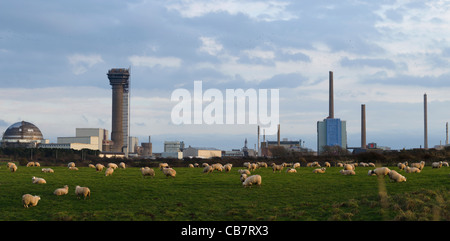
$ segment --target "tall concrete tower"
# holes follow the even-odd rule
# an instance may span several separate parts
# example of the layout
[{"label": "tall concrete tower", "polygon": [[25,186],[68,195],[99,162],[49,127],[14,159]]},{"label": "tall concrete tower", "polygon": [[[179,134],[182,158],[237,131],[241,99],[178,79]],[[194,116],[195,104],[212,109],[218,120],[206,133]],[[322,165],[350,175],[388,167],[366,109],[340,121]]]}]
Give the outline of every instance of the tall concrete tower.
[{"label": "tall concrete tower", "polygon": [[367,145],[366,144],[366,119],[365,108],[365,104],[362,104],[361,107],[361,147],[362,149],[366,149]]},{"label": "tall concrete tower", "polygon": [[427,149],[428,149],[428,139],[427,122],[427,95],[425,92],[424,97],[424,148]]},{"label": "tall concrete tower", "polygon": [[109,70],[107,74],[109,80],[112,87],[112,121],[111,140],[114,142],[111,151],[114,152],[123,152],[126,157],[128,153],[129,117],[129,85],[130,69],[119,68],[115,68]]}]

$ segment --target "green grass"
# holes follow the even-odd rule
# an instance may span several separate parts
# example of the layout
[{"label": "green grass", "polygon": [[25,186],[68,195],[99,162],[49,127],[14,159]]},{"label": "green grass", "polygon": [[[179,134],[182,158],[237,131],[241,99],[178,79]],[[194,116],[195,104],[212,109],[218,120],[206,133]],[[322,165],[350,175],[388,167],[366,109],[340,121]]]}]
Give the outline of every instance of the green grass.
[{"label": "green grass", "polygon": [[[198,221],[265,220],[450,220],[450,168],[433,169],[427,166],[421,173],[410,173],[398,172],[407,177],[407,183],[391,183],[387,177],[380,180],[376,177],[367,175],[367,171],[372,168],[356,167],[356,176],[342,176],[337,167],[328,168],[325,174],[312,174],[313,168],[300,167],[297,173],[273,173],[271,168],[261,168],[252,173],[262,175],[262,187],[243,188],[239,180],[238,167],[234,167],[230,173],[218,172],[203,175],[202,168],[175,168],[177,172],[176,178],[167,178],[155,167],[156,176],[143,178],[138,168],[116,169],[112,176],[105,177],[104,172],[96,172],[93,168],[79,167],[79,171],[72,171],[64,167],[52,167],[56,173],[41,173],[41,167],[19,167],[17,173],[12,173],[2,164],[0,168],[0,220],[150,220],[163,221],[167,220]],[[37,207],[23,208],[21,201],[21,196],[26,193],[42,196]],[[74,191],[76,185],[85,186],[91,188],[91,198],[85,200],[76,198]],[[53,196],[54,189],[69,185],[69,194],[64,196]],[[46,178],[47,184],[31,184],[32,176]],[[386,195],[380,195],[380,190],[386,190]],[[390,169],[398,170],[395,166]]]}]

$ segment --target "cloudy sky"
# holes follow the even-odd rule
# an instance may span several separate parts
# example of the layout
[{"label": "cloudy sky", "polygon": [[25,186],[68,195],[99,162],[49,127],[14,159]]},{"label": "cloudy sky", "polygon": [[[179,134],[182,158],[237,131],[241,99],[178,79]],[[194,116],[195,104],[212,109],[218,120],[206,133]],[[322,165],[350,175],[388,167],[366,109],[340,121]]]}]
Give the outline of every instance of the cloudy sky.
[{"label": "cloudy sky", "polygon": [[[251,148],[256,144],[256,125],[175,125],[171,119],[171,110],[177,103],[170,100],[173,90],[182,88],[192,91],[196,80],[203,80],[203,89],[217,88],[224,93],[226,89],[279,89],[281,138],[305,141],[305,146],[317,150],[316,123],[328,116],[328,71],[334,71],[335,117],[347,121],[348,146],[360,146],[360,104],[366,104],[367,130],[367,141],[397,149],[423,147],[423,94],[428,94],[428,119],[429,147],[445,142],[445,124],[450,118],[450,18],[448,1],[399,0],[395,1],[329,0],[300,1],[224,0],[81,1],[30,1],[16,0],[0,2],[0,128],[3,132],[11,124],[23,120],[36,124],[50,141],[55,142],[58,136],[75,136],[75,127],[97,127],[111,130],[111,89],[106,74],[110,68],[131,68],[131,133],[145,143],[151,134],[155,153],[162,151],[164,140],[184,140],[188,146],[212,146],[228,150],[242,147],[246,137]],[[275,140],[277,136],[271,135],[267,139]]]}]

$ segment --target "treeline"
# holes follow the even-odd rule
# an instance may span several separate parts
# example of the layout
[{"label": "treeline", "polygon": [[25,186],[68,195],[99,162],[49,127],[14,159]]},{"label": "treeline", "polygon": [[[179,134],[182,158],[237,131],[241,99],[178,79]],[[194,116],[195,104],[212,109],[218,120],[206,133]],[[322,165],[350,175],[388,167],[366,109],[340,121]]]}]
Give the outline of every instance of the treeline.
[{"label": "treeline", "polygon": [[234,166],[241,166],[245,162],[265,162],[269,164],[273,162],[278,164],[283,162],[290,163],[300,162],[301,166],[306,166],[306,163],[317,161],[320,163],[329,162],[333,165],[338,162],[372,162],[387,166],[391,166],[395,165],[399,162],[415,162],[424,161],[427,163],[438,161],[446,161],[450,160],[450,146],[441,150],[431,149],[414,149],[395,151],[369,151],[357,154],[352,154],[345,150],[332,150],[322,155],[317,156],[315,155],[296,152],[285,151],[283,147],[276,147],[271,149],[271,153],[274,157],[228,157],[207,159],[195,158],[185,158],[180,160],[175,158],[157,158],[149,159],[137,157],[138,158],[102,158],[98,157],[99,151],[85,149],[80,151],[68,149],[20,148],[0,148],[0,162],[14,162],[20,165],[25,165],[30,161],[36,161],[45,166],[64,166],[71,162],[75,162],[77,166],[85,166],[98,163],[106,164],[110,162],[118,163],[123,162],[132,167],[141,167],[146,166],[153,167],[157,167],[160,163],[165,162],[174,167],[185,167],[189,164],[216,163],[230,163]]}]

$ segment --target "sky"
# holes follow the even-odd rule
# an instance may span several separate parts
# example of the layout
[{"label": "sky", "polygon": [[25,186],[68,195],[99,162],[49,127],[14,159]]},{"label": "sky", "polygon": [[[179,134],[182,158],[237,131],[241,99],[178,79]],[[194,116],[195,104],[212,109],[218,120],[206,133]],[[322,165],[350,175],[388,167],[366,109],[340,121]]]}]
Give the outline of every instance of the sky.
[{"label": "sky", "polygon": [[[179,103],[170,99],[176,89],[184,88],[193,93],[194,81],[202,81],[203,90],[216,88],[223,93],[228,89],[279,89],[279,120],[281,127],[281,138],[304,141],[306,147],[317,150],[317,123],[328,116],[328,71],[334,71],[335,117],[347,121],[347,138],[349,147],[361,146],[361,103],[366,105],[367,143],[372,142],[395,149],[423,147],[423,94],[428,95],[428,138],[430,147],[445,142],[445,124],[450,120],[450,32],[448,28],[450,22],[449,1],[399,0],[395,1],[329,0],[294,1],[230,0],[167,0],[137,1],[114,0],[72,1],[38,0],[32,1],[16,0],[0,2],[0,130],[5,131],[10,124],[24,120],[35,124],[52,143],[60,136],[75,136],[75,128],[82,127],[111,129],[111,89],[106,74],[110,68],[131,68],[131,135],[138,137],[140,142],[147,142],[150,135],[154,152],[163,152],[163,142],[173,140],[184,141],[187,146],[206,146],[229,150],[243,147],[246,137],[251,148],[257,143],[257,124],[173,124],[170,111]],[[267,140],[276,140],[276,135],[266,135]]]}]

